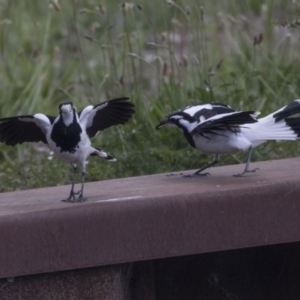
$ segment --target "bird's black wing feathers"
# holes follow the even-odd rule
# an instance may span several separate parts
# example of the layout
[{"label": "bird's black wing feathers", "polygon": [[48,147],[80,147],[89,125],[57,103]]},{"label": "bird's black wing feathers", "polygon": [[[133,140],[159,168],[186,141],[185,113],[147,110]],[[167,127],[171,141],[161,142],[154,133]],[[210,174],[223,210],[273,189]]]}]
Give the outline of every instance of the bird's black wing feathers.
[{"label": "bird's black wing feathers", "polygon": [[222,116],[221,118],[216,118],[217,116],[209,119],[201,123],[195,128],[193,130],[190,134],[197,134],[210,133],[221,134],[217,132],[220,131],[229,130],[234,132],[242,125],[251,123],[255,123],[258,121],[255,117],[255,111],[241,111],[243,112],[238,112]]},{"label": "bird's black wing feathers", "polygon": [[275,118],[275,122],[278,122],[290,116],[300,113],[300,102],[299,100],[295,100],[291,102],[282,109],[280,110],[272,116]]},{"label": "bird's black wing feathers", "polygon": [[[89,137],[94,137],[97,133],[97,132],[105,129],[110,127],[114,125],[123,124],[130,120],[135,112],[134,107],[135,107],[133,103],[129,102],[129,98],[123,97],[125,98],[119,98],[107,101],[94,106],[93,110],[97,110],[97,108],[106,104],[107,105],[100,109],[95,113],[91,125],[86,128],[87,133]],[[78,112],[79,116],[80,116],[81,112]]]},{"label": "bird's black wing feathers", "polygon": [[298,117],[296,118],[289,118],[285,119],[286,124],[296,133],[298,138],[300,138],[300,118]]},{"label": "bird's black wing feathers", "polygon": [[[38,126],[34,122],[34,115],[26,115],[22,116],[12,117],[0,119],[0,141],[8,145],[13,146],[17,144],[21,144],[24,142],[37,142],[41,141],[47,144],[46,136]],[[56,118],[50,116],[47,116],[52,124]],[[29,120],[32,119],[32,121]]]}]

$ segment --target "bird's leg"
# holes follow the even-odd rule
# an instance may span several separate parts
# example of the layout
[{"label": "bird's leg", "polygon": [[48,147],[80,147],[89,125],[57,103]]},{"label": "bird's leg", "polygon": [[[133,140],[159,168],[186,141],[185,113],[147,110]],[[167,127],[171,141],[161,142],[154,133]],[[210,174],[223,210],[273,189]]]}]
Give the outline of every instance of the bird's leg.
[{"label": "bird's leg", "polygon": [[182,177],[186,177],[201,176],[206,176],[211,174],[209,173],[201,173],[201,172],[210,167],[214,165],[219,162],[220,158],[220,154],[214,154],[214,158],[213,162],[210,163],[204,167],[195,172],[194,174],[190,175],[185,175]]},{"label": "bird's leg", "polygon": [[[85,164],[84,162],[82,169],[82,179],[81,188],[78,192],[74,192],[75,178],[76,173],[77,169],[77,165],[76,164],[72,164],[74,171],[73,177],[70,194],[68,198],[64,200],[61,201],[66,202],[82,202],[87,200],[87,199],[83,197],[83,193],[85,177],[86,174],[85,169]],[[74,196],[79,195],[77,198]]]},{"label": "bird's leg", "polygon": [[78,198],[74,201],[78,202],[82,202],[87,200],[87,198],[84,198],[83,195],[84,185],[85,177],[86,173],[84,169],[82,172],[82,178],[81,191],[80,189]]},{"label": "bird's leg", "polygon": [[243,172],[244,173],[233,175],[235,177],[241,177],[245,174],[247,173],[256,172],[256,170],[259,170],[259,168],[256,168],[252,170],[249,170],[249,166],[253,150],[252,146],[251,145],[248,151],[248,154],[245,168]]},{"label": "bird's leg", "polygon": [[82,179],[81,188],[79,192],[77,193],[79,194],[78,198],[76,198],[74,202],[82,202],[87,200],[88,199],[83,197],[84,184],[86,173],[86,161],[85,161],[83,162],[82,163]]},{"label": "bird's leg", "polygon": [[75,195],[76,195],[80,192],[76,192],[75,194],[74,190],[75,182],[75,178],[77,170],[77,165],[75,164],[71,164],[73,168],[73,177],[71,187],[70,194],[68,198],[64,200],[61,201],[66,202],[74,202],[75,200]]},{"label": "bird's leg", "polygon": [[61,201],[66,202],[75,202],[75,195],[78,195],[80,191],[75,193],[74,191],[75,179],[76,174],[77,170],[77,165],[75,164],[71,164],[73,168],[73,176],[71,188],[70,194],[68,198]]}]

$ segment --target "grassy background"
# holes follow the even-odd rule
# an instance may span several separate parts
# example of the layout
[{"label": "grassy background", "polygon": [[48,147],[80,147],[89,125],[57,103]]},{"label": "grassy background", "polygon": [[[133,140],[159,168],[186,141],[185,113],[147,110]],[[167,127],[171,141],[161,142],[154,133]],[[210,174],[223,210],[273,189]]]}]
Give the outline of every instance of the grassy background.
[{"label": "grassy background", "polygon": [[[109,163],[101,159],[91,158],[88,167],[88,181],[111,178],[149,174],[200,167],[212,158],[191,148],[177,129],[154,131],[155,125],[169,112],[192,103],[203,101],[223,102],[237,109],[256,109],[266,115],[297,98],[300,92],[299,75],[299,23],[300,2],[283,0],[207,1],[200,8],[198,1],[190,0],[180,1],[160,0],[128,2],[83,0],[53,2],[43,1],[22,1],[0,0],[0,117],[41,112],[56,116],[58,103],[68,100],[73,101],[79,110],[90,104],[121,96],[129,96],[136,105],[137,112],[133,120],[125,126],[110,128],[94,138],[92,143],[118,158],[117,163]],[[69,184],[72,171],[65,164],[50,156],[43,146],[27,144],[11,147],[0,144],[0,192],[28,188]],[[300,148],[299,143],[280,143],[270,142],[254,150],[253,161],[298,156]],[[223,156],[220,164],[231,164],[245,161],[246,154],[241,154],[234,156]]]}]

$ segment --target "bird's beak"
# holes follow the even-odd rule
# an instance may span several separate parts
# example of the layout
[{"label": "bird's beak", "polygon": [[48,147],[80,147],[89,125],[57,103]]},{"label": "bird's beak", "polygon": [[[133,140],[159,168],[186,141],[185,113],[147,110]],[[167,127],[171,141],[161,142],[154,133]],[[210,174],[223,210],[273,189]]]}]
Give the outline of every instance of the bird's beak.
[{"label": "bird's beak", "polygon": [[173,125],[166,119],[159,122],[159,124],[154,128],[157,130],[161,129],[163,127],[167,127]]}]

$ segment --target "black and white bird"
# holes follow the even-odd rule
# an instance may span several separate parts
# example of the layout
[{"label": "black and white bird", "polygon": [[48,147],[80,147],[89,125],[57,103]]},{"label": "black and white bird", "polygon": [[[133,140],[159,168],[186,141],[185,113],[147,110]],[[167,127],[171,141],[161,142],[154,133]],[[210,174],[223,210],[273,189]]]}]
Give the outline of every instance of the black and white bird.
[{"label": "black and white bird", "polygon": [[214,154],[214,161],[199,170],[192,175],[205,175],[210,174],[201,172],[219,162],[221,154],[233,154],[242,151],[248,151],[248,155],[244,172],[233,176],[242,176],[247,173],[257,171],[248,169],[253,149],[254,148],[269,140],[274,140],[278,141],[285,140],[297,140],[300,136],[300,118],[287,118],[300,112],[300,100],[295,100],[277,111],[263,118],[257,119],[259,112],[251,111],[236,111],[224,104],[218,103],[199,103],[176,111],[170,114],[156,126],[156,130],[166,126],[176,127],[180,129],[191,146],[203,152]]},{"label": "black and white bird", "polygon": [[[133,103],[129,102],[129,98],[124,97],[103,102],[96,105],[89,105],[81,111],[77,113],[76,109],[72,102],[66,102],[59,105],[59,115],[55,117],[39,113],[32,115],[24,115],[0,119],[0,141],[11,146],[25,142],[37,142],[41,141],[49,146],[56,156],[63,161],[69,163],[73,166],[74,176],[69,197],[62,201],[69,202],[79,202],[87,200],[83,195],[84,182],[86,171],[86,162],[89,156],[99,156],[109,161],[115,161],[116,159],[100,149],[92,147],[90,139],[95,136],[99,132],[114,125],[123,124],[130,120],[135,112]],[[77,167],[77,163],[81,164],[82,168],[82,181],[80,191],[74,193],[74,184]]]}]

